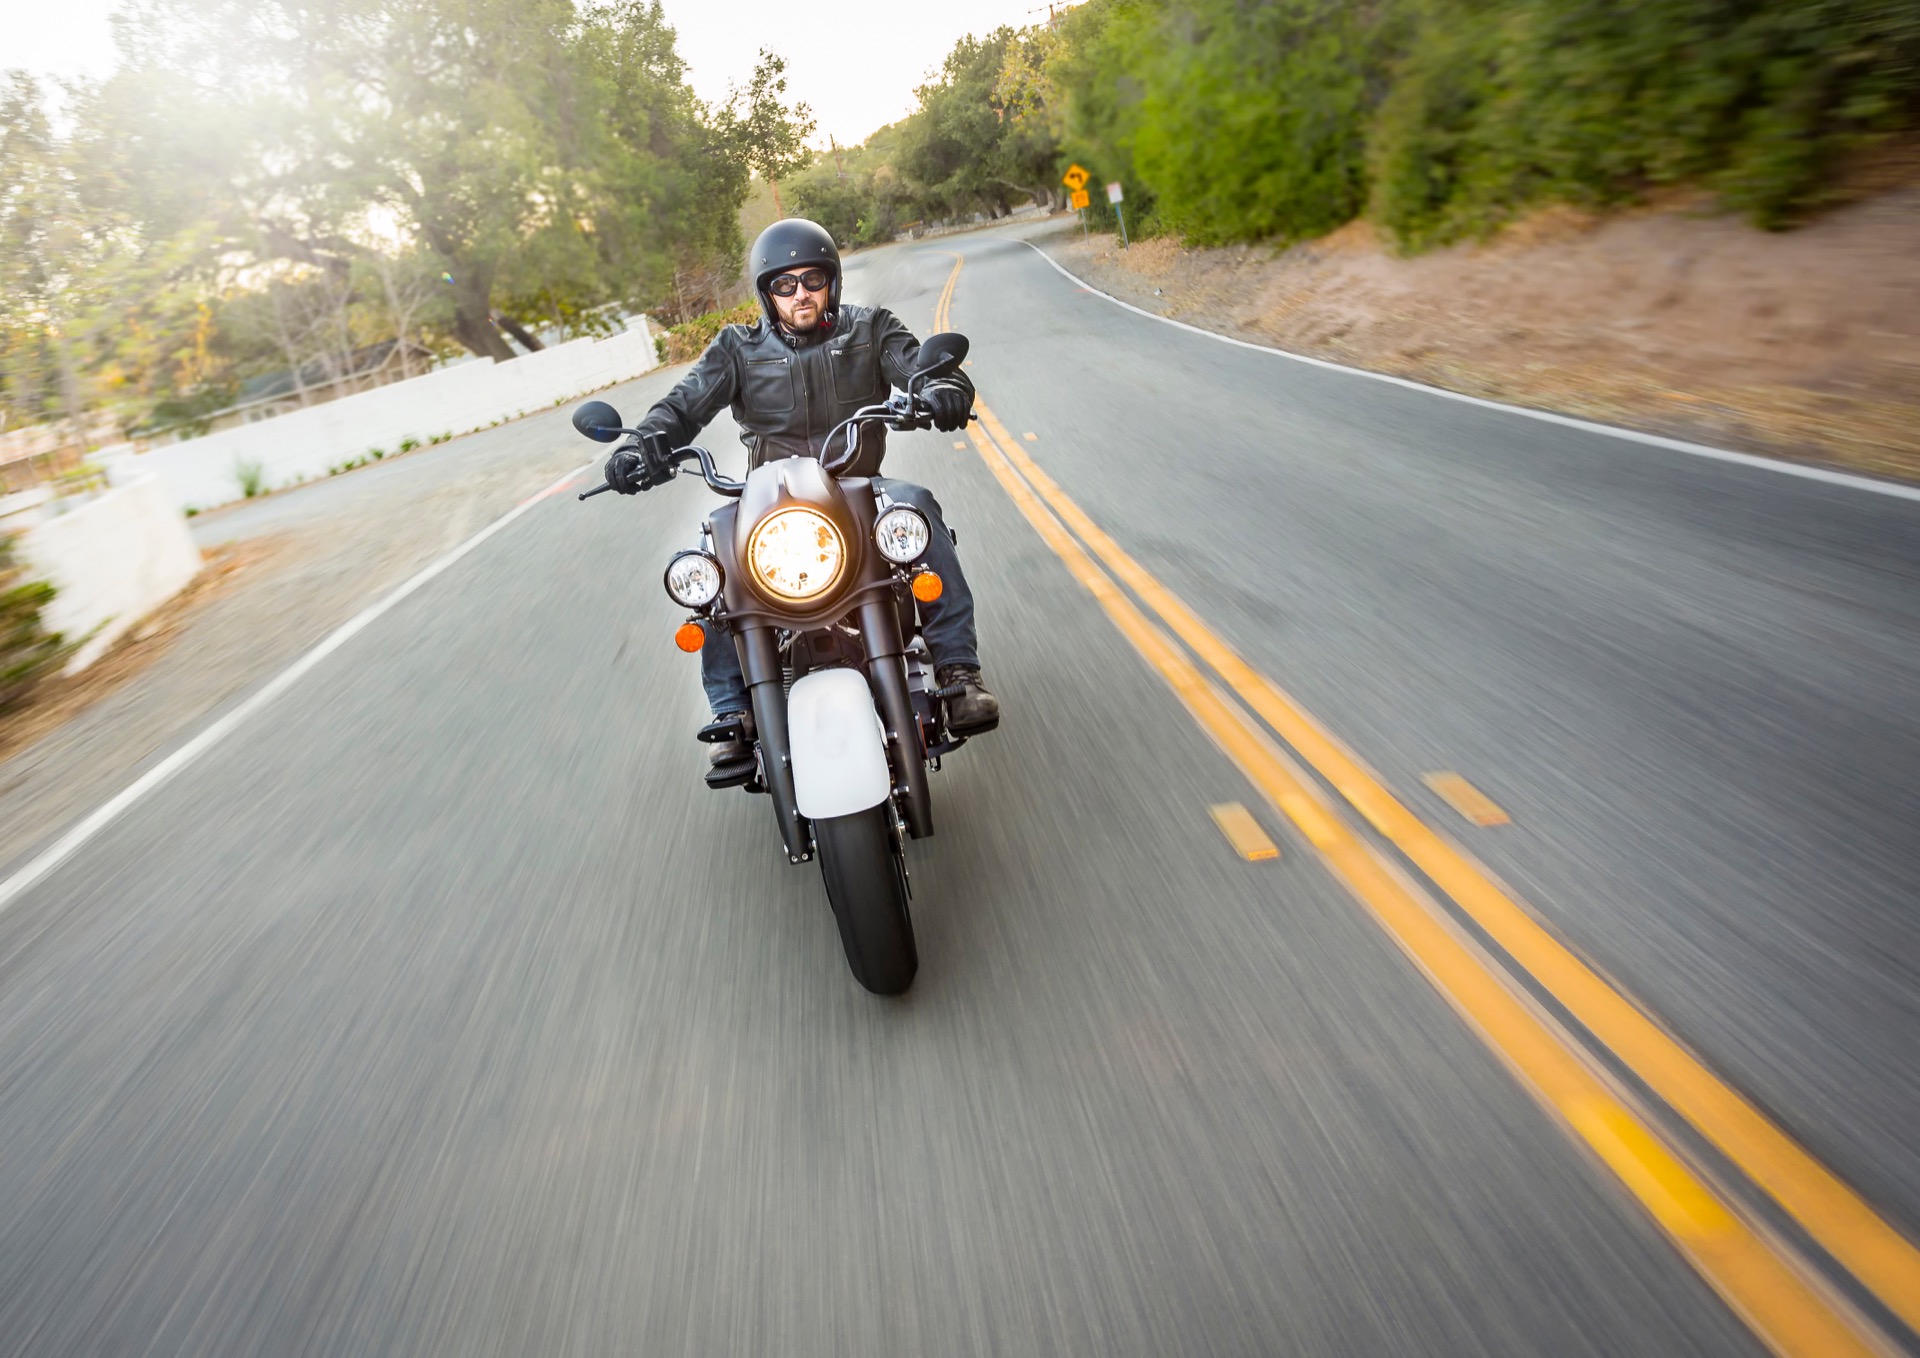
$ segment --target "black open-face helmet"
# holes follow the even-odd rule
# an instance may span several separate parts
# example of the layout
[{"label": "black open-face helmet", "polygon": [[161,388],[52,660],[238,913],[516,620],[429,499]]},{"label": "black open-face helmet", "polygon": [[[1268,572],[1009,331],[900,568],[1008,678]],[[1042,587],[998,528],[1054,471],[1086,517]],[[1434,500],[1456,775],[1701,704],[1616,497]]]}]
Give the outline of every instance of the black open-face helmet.
[{"label": "black open-face helmet", "polygon": [[788,218],[776,222],[762,231],[748,252],[748,267],[763,314],[771,330],[779,334],[779,318],[766,284],[776,275],[799,266],[817,266],[825,268],[831,273],[826,311],[829,323],[837,313],[841,294],[841,266],[839,252],[829,232],[808,219]]}]

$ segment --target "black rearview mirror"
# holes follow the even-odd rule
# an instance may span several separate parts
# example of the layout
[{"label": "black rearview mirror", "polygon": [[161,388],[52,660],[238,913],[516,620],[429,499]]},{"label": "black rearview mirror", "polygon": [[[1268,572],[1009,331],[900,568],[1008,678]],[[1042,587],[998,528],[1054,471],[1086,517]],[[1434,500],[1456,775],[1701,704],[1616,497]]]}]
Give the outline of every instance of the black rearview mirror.
[{"label": "black rearview mirror", "polygon": [[611,442],[620,437],[623,426],[619,412],[607,402],[595,400],[583,403],[573,412],[572,423],[577,432],[597,442]]},{"label": "black rearview mirror", "polygon": [[965,335],[955,332],[942,332],[931,336],[921,343],[915,378],[923,380],[945,376],[957,371],[969,351],[969,341]]}]

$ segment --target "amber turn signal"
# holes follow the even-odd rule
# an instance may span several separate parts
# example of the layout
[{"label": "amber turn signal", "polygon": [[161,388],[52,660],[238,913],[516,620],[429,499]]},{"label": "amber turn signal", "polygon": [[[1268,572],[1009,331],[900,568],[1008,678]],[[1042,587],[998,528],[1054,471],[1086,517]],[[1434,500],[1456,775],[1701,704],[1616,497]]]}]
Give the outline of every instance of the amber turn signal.
[{"label": "amber turn signal", "polygon": [[684,652],[693,653],[700,651],[704,645],[705,632],[702,626],[697,622],[691,620],[682,624],[675,632],[674,639],[676,646]]},{"label": "amber turn signal", "polygon": [[940,577],[932,570],[925,570],[915,575],[910,588],[915,599],[923,603],[930,603],[939,599],[943,592],[943,584]]}]

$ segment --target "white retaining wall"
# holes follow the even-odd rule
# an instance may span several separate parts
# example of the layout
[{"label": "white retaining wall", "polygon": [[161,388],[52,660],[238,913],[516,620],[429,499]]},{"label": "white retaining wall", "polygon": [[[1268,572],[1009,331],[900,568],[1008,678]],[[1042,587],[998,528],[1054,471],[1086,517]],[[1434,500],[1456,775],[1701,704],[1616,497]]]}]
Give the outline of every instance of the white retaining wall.
[{"label": "white retaining wall", "polygon": [[183,588],[199,570],[202,558],[176,505],[158,477],[147,476],[113,489],[33,526],[20,536],[20,552],[33,574],[54,584],[57,594],[41,615],[48,629],[62,633],[69,641],[87,640],[65,667],[68,674],[87,666],[136,623]]},{"label": "white retaining wall", "polygon": [[236,467],[247,462],[261,463],[267,488],[326,476],[330,467],[380,449],[391,455],[407,437],[422,443],[442,434],[458,434],[554,406],[556,402],[643,374],[658,365],[654,341],[644,318],[636,318],[625,332],[603,339],[579,339],[505,362],[473,361],[252,424],[140,453],[124,450],[102,453],[112,480],[117,483],[148,473],[158,474],[179,507],[207,508],[243,497]]}]

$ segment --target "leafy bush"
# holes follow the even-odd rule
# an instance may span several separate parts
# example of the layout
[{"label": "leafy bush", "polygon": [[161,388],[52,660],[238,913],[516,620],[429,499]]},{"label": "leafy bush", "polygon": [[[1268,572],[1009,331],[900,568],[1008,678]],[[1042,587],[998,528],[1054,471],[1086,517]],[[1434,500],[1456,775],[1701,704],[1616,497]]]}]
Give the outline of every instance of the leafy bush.
[{"label": "leafy bush", "polygon": [[666,333],[666,361],[670,363],[689,361],[697,357],[727,324],[751,325],[761,318],[757,301],[748,301],[730,309],[710,312],[671,328]]},{"label": "leafy bush", "polygon": [[60,634],[46,631],[41,612],[56,594],[52,586],[44,582],[25,579],[25,571],[15,554],[12,536],[0,537],[0,713],[14,708],[38,680],[46,676],[64,658],[66,647]]},{"label": "leafy bush", "polygon": [[[1206,243],[1320,235],[1365,211],[1410,249],[1488,230],[1520,211],[1551,200],[1603,205],[1632,200],[1661,185],[1697,184],[1763,226],[1780,227],[1829,201],[1846,156],[1888,134],[1920,126],[1920,5],[1911,0],[1374,0],[1085,0],[1049,26],[961,42],[907,119],[794,180],[794,199],[845,242],[883,239],[908,220],[988,209],[1032,179],[1039,199],[1071,160],[1093,172],[1091,222],[1113,224],[1100,184],[1122,180],[1134,234],[1167,228]],[[990,89],[982,82],[983,61],[998,52],[1004,65]]]},{"label": "leafy bush", "polygon": [[257,460],[235,462],[234,474],[244,497],[250,499],[265,493],[267,488],[264,464]]},{"label": "leafy bush", "polygon": [[1883,0],[1804,0],[1767,4],[1719,0],[1646,0],[1627,6],[1596,0],[1509,0],[1489,5],[1459,0],[1425,0],[1414,13],[1411,36],[1373,129],[1373,213],[1405,243],[1417,247],[1490,226],[1519,208],[1549,199],[1605,204],[1633,199],[1651,187],[1692,182],[1718,191],[1726,204],[1768,227],[1782,227],[1827,199],[1832,176],[1845,155],[1898,128],[1915,125],[1920,108],[1920,7]]},{"label": "leafy bush", "polygon": [[1152,185],[1160,222],[1199,243],[1273,237],[1299,238],[1324,234],[1357,215],[1366,202],[1365,128],[1383,60],[1370,10],[1341,0],[1276,0],[1250,7],[1227,0],[1192,0],[1177,25],[1178,41],[1161,41],[1139,61],[1145,92],[1133,145],[1139,179]]}]

